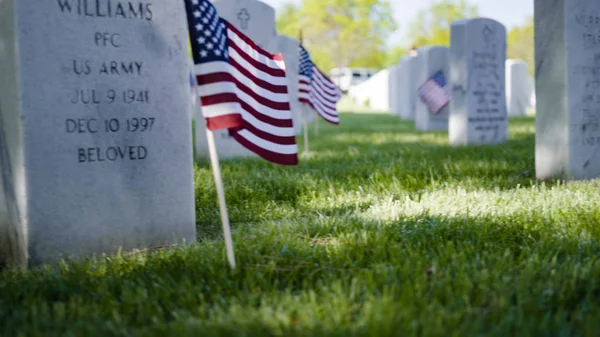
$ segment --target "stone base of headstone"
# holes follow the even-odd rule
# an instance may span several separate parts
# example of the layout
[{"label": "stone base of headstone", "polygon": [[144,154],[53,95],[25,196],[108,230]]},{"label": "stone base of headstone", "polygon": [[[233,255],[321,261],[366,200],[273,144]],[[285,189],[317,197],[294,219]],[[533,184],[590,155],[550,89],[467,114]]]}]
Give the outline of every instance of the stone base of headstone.
[{"label": "stone base of headstone", "polygon": [[579,0],[535,0],[534,5],[536,76],[536,172],[537,179],[565,179],[582,180],[600,177],[600,97],[598,93],[600,86],[600,58],[598,37],[600,5],[597,1]]},{"label": "stone base of headstone", "polygon": [[451,25],[450,68],[450,87],[452,91],[452,100],[450,104],[449,135],[450,144],[459,145],[497,144],[506,142],[508,137],[508,119],[506,109],[505,86],[506,30],[502,24],[492,19],[480,18],[458,20]]},{"label": "stone base of headstone", "polygon": [[[441,70],[447,79],[449,72],[449,66],[448,59],[449,51],[448,47],[442,46],[427,46],[418,49],[419,55],[415,66],[417,73],[415,80],[417,84],[417,89],[436,73]],[[448,131],[449,108],[449,104],[437,114],[432,113],[419,97],[417,97],[415,107],[415,129],[422,131]]]}]

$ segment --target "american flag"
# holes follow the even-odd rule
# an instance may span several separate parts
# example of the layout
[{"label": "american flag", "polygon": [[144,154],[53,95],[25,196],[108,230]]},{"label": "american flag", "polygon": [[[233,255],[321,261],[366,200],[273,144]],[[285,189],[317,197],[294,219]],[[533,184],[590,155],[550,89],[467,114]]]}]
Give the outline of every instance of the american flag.
[{"label": "american flag", "polygon": [[296,165],[298,161],[298,148],[296,143],[286,79],[284,59],[281,54],[274,55],[257,46],[254,42],[225,20],[220,18],[215,7],[207,0],[185,0],[191,42],[199,95],[201,99],[203,113],[209,130],[228,129],[230,133],[240,144],[267,160],[281,165]]},{"label": "american flag", "polygon": [[418,94],[423,103],[425,104],[430,112],[434,114],[438,114],[449,104],[451,99],[450,94],[448,91],[447,84],[443,71],[440,70],[428,79],[418,90]]},{"label": "american flag", "polygon": [[299,48],[300,61],[299,72],[299,101],[308,104],[324,119],[330,123],[335,124],[339,124],[339,114],[337,111],[336,104],[342,96],[341,90],[312,63],[309,53],[301,45]]}]

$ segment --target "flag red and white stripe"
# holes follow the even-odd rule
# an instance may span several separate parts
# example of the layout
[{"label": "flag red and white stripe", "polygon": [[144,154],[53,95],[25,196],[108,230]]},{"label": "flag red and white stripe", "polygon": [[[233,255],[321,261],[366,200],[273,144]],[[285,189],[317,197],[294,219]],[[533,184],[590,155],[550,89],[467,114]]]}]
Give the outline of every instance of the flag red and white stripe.
[{"label": "flag red and white stripe", "polygon": [[186,0],[188,11],[188,20],[194,55],[198,89],[207,126],[210,130],[228,128],[232,136],[242,145],[268,161],[284,165],[297,165],[298,148],[296,143],[286,79],[285,64],[281,54],[274,55],[257,46],[254,42],[225,20],[219,17],[213,5],[208,0]]}]

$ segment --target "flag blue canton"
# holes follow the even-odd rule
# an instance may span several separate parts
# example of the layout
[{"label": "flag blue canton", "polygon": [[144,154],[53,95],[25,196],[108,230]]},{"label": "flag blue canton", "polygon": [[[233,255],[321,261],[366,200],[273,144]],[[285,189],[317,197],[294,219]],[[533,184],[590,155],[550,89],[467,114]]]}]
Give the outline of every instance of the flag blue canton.
[{"label": "flag blue canton", "polygon": [[312,78],[313,66],[310,56],[306,49],[301,46],[299,46],[300,51],[299,52],[300,56],[299,75],[305,76],[309,78],[309,79]]},{"label": "flag blue canton", "polygon": [[[207,0],[192,0],[191,3],[192,10],[188,10],[188,20],[194,63],[198,64],[217,61],[228,61],[228,55],[227,28],[225,21],[220,18],[214,6]],[[186,5],[191,5],[187,1]]]},{"label": "flag blue canton", "polygon": [[446,80],[443,72],[441,70],[437,72],[430,78],[440,86],[441,87],[443,88],[447,85]]}]

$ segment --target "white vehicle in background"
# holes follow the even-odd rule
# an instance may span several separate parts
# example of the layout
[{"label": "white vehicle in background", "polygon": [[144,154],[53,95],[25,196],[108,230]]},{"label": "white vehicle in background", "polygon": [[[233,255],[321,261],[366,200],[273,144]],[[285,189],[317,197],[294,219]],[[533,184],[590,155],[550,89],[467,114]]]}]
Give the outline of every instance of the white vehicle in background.
[{"label": "white vehicle in background", "polygon": [[332,81],[345,93],[353,86],[357,85],[368,80],[376,71],[372,69],[360,68],[335,68],[330,71],[329,75]]}]

